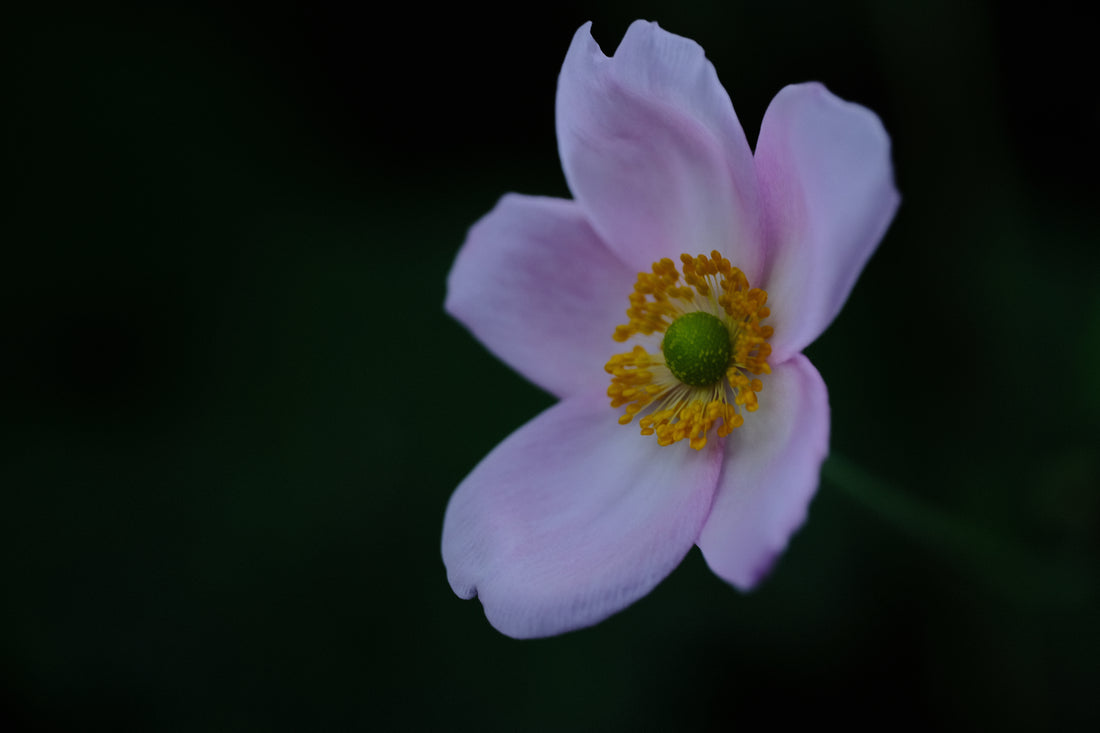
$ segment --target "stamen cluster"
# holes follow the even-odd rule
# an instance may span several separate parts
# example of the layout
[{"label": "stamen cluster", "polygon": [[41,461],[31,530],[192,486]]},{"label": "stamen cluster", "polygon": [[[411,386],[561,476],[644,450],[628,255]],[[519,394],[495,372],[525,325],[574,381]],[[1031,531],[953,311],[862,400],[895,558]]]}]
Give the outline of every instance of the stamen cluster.
[{"label": "stamen cluster", "polygon": [[721,319],[730,334],[730,359],[722,377],[710,385],[691,385],[680,382],[668,367],[662,354],[650,354],[639,344],[631,352],[615,354],[604,367],[612,377],[608,392],[613,409],[626,405],[619,422],[626,425],[646,408],[651,411],[639,419],[642,435],[656,435],[660,445],[669,445],[687,438],[694,449],[705,447],[708,433],[715,425],[718,437],[725,437],[745,422],[739,408],[752,413],[759,407],[757,395],[763,388],[762,380],[748,376],[771,373],[767,361],[772,349],[767,342],[774,330],[759,323],[770,315],[766,291],[750,287],[746,275],[715,250],[710,256],[681,254],[681,273],[668,257],[653,264],[651,273],[640,273],[629,299],[628,324],[617,326],[612,338],[620,343],[636,335],[664,333],[677,318],[700,310]]}]

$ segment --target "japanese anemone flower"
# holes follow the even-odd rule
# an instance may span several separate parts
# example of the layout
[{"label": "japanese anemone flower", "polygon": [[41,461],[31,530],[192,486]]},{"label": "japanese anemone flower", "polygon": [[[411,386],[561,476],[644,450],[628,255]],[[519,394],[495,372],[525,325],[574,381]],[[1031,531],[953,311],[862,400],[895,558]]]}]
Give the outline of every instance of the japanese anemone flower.
[{"label": "japanese anemone flower", "polygon": [[739,589],[750,589],[766,575],[806,515],[829,443],[829,404],[823,379],[801,351],[830,325],[898,207],[887,135],[875,113],[837,98],[817,82],[788,86],[778,93],[766,111],[753,155],[728,96],[699,44],[636,20],[611,58],[604,55],[584,24],[574,36],[557,83],[556,124],[560,156],[573,201],[509,194],[472,227],[449,275],[446,309],[498,357],[561,400],[510,435],[474,468],[450,498],[443,523],[442,552],[452,590],[462,598],[479,597],[492,626],[519,639],[552,635],[598,623],[651,591],[697,544],[712,571]]}]

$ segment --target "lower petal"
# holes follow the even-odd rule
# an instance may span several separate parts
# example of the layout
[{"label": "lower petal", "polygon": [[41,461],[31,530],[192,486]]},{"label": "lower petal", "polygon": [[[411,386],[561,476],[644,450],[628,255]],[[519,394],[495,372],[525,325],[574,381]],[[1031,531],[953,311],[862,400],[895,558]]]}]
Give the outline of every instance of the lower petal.
[{"label": "lower petal", "polygon": [[760,396],[761,407],[731,434],[711,513],[697,543],[713,572],[741,589],[750,589],[768,573],[806,516],[808,506],[818,486],[821,465],[828,451],[829,413],[827,390],[819,373],[801,353],[774,368]]},{"label": "lower petal", "polygon": [[506,635],[521,638],[549,636],[595,624],[647,594],[680,563],[697,538],[709,511],[721,463],[721,446],[717,440],[698,452],[683,443],[660,448],[652,437],[642,437],[635,426],[620,426],[603,392],[586,392],[561,401],[519,429],[490,453],[459,486],[449,502],[444,521],[442,552],[452,589],[463,598],[479,597],[491,624]]}]

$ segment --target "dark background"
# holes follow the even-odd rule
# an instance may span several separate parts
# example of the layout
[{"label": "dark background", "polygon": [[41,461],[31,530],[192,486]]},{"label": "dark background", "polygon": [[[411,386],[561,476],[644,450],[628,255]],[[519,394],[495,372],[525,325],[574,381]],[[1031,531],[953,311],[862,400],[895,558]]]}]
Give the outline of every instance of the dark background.
[{"label": "dark background", "polygon": [[[382,10],[331,3],[268,3],[258,10],[194,5],[106,11],[42,5],[9,12],[2,27],[4,158],[0,463],[0,726],[9,730],[598,729],[753,729],[834,719],[855,727],[1068,730],[1098,725],[1100,502],[1100,325],[1094,28],[1051,2],[1012,12],[1001,3],[921,3],[617,3],[432,9],[414,2]],[[743,596],[712,575],[696,550],[658,590],[603,625],[559,638],[520,643],[501,636],[448,588],[438,549],[443,510],[452,489],[489,449],[552,400],[511,372],[442,312],[445,276],[468,227],[506,191],[568,196],[556,154],[553,108],[556,78],[573,33],[585,19],[608,54],[637,16],[699,41],[718,70],[752,142],[770,98],[785,84],[814,79],[878,112],[892,136],[902,209],[837,322],[808,352],[830,386],[834,453],[807,524],[761,589]]]}]

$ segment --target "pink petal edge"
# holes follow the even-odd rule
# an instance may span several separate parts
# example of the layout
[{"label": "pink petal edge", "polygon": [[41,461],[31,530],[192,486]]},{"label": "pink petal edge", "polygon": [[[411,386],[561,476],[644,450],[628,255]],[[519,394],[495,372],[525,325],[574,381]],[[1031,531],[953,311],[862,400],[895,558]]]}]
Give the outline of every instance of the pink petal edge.
[{"label": "pink petal edge", "polygon": [[559,76],[556,110],[558,139],[564,173],[574,196],[608,246],[636,271],[647,271],[659,258],[721,251],[755,283],[762,269],[764,256],[758,191],[751,152],[728,96],[701,47],[694,41],[666,32],[653,23],[633,22],[612,58],[605,56],[590,34],[591,22],[577,30]]},{"label": "pink petal edge", "polygon": [[744,591],[753,587],[766,575],[806,517],[808,506],[819,484],[820,468],[828,452],[829,410],[827,390],[821,376],[805,356],[799,354],[777,367],[766,380],[759,411],[748,415],[743,426],[733,431],[726,447],[724,463],[713,506],[697,543],[713,572]]},{"label": "pink petal edge", "polygon": [[782,362],[814,341],[836,317],[866,263],[887,230],[901,199],[894,184],[889,138],[876,114],[863,107],[837,98],[818,82],[787,86],[776,95],[765,114],[754,159],[766,213],[769,253],[764,287],[768,292],[775,335],[771,341],[775,363]]},{"label": "pink petal edge", "polygon": [[699,453],[684,443],[658,448],[654,438],[640,436],[636,425],[620,426],[602,391],[572,396],[543,412],[503,441],[474,469],[453,494],[445,514],[442,553],[452,588],[461,598],[479,596],[491,625],[516,639],[549,636],[595,624],[647,594],[678,565],[694,543],[708,514],[721,464],[721,445],[715,440]]},{"label": "pink petal edge", "polygon": [[468,328],[487,348],[525,377],[559,397],[600,385],[605,389],[609,379],[603,368],[609,357],[623,348],[611,339],[615,326],[626,321],[625,312],[636,275],[612,254],[589,226],[575,201],[508,194],[486,215],[472,227],[449,275],[445,309]]}]

